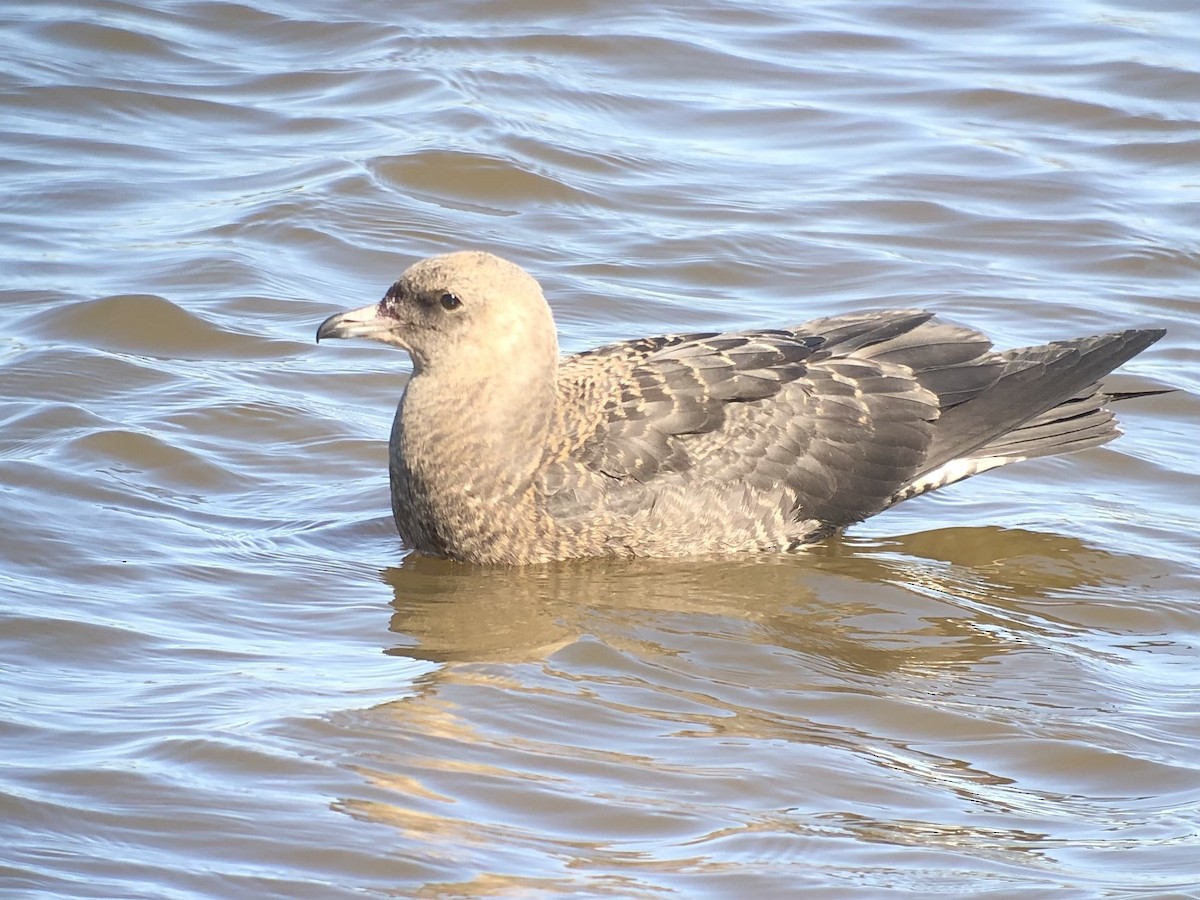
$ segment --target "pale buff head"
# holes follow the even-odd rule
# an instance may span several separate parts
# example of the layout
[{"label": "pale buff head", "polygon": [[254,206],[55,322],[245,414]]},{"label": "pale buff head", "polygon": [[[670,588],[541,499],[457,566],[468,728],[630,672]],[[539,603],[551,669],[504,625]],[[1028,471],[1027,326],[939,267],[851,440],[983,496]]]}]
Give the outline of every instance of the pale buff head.
[{"label": "pale buff head", "polygon": [[482,251],[462,251],[425,259],[407,269],[379,303],[329,317],[318,329],[317,338],[365,337],[400,347],[412,356],[416,375],[424,372],[456,375],[469,380],[473,373],[485,378],[503,372],[512,365],[553,365],[558,356],[554,322],[537,281],[514,263]]}]

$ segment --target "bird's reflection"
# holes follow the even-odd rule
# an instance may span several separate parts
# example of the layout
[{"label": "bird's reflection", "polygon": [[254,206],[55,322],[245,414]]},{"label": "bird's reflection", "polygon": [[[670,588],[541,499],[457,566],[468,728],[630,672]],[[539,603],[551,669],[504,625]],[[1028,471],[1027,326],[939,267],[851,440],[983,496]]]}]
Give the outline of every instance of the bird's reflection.
[{"label": "bird's reflection", "polygon": [[999,650],[1014,630],[1044,627],[1053,619],[1038,606],[1051,598],[1083,593],[1138,578],[1153,562],[1096,548],[1074,538],[1017,529],[982,527],[933,530],[885,540],[835,539],[795,555],[738,556],[682,560],[588,561],[509,569],[474,567],[414,556],[380,574],[395,592],[390,630],[406,640],[387,652],[432,661],[517,661],[543,658],[587,633],[618,642],[648,638],[658,628],[688,631],[755,629],[755,640],[841,660],[843,664],[869,671],[907,666],[968,664]]},{"label": "bird's reflection", "polygon": [[[934,530],[886,540],[834,539],[798,555],[568,563],[528,569],[486,569],[415,557],[381,574],[394,591],[391,654],[439,662],[414,693],[348,716],[356,732],[379,736],[378,767],[361,769],[372,784],[393,790],[394,801],[345,805],[350,814],[391,825],[415,842],[434,831],[447,845],[460,846],[479,832],[476,819],[455,814],[448,798],[487,798],[498,784],[525,809],[587,795],[607,810],[616,795],[641,810],[641,784],[673,784],[685,816],[701,782],[711,791],[711,772],[737,773],[716,783],[735,785],[722,802],[737,810],[749,771],[738,747],[754,758],[784,745],[797,771],[818,771],[848,797],[867,786],[866,813],[837,813],[820,821],[865,842],[995,842],[996,832],[912,816],[875,815],[878,794],[899,782],[915,804],[953,802],[1008,812],[1027,801],[1011,775],[1022,753],[1045,752],[1046,739],[1024,735],[1023,704],[1073,706],[1090,701],[1085,681],[1042,695],[1042,682],[1059,672],[1041,656],[1014,658],[1032,644],[1053,643],[1068,625],[1062,609],[1079,603],[1123,602],[1129,584],[1156,574],[1157,561],[1102,550],[1072,537],[987,526]],[[789,813],[763,829],[789,835],[797,824]],[[1036,847],[1040,835],[1011,833],[1015,845]],[[1016,762],[987,748],[1016,742]]]}]

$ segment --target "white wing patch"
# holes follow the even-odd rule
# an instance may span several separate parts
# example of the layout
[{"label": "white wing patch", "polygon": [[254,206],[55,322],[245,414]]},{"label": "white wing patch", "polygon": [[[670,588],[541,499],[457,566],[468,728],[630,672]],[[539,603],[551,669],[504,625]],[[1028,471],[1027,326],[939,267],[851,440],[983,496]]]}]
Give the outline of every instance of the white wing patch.
[{"label": "white wing patch", "polygon": [[924,474],[895,493],[889,501],[889,505],[941,488],[978,474],[1009,464],[1022,461],[1027,458],[1023,456],[991,456],[987,457],[958,459],[952,460],[933,470]]}]

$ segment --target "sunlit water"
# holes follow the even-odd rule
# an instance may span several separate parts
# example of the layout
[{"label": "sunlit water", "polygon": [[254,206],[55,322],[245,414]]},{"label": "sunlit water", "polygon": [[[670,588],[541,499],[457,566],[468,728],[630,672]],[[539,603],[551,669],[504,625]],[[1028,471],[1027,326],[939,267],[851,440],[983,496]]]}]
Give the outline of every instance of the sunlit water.
[{"label": "sunlit water", "polygon": [[[998,897],[1193,896],[1200,892],[1200,527],[1196,423],[1200,414],[1200,17],[1186,4],[631,3],[107,3],[9,3],[0,13],[0,284],[5,328],[0,353],[0,895],[19,897],[844,897],[900,891]],[[777,325],[875,305],[924,305],[1015,345],[1134,325],[1166,326],[1169,337],[1123,369],[1122,386],[1179,390],[1123,407],[1126,436],[1107,448],[991,474],[896,510],[802,556],[591,564],[487,572],[405,555],[388,517],[384,441],[408,360],[380,346],[311,343],[316,323],[335,310],[372,302],[411,260],[458,247],[490,248],[528,267],[547,287],[566,349],[660,331]]]}]

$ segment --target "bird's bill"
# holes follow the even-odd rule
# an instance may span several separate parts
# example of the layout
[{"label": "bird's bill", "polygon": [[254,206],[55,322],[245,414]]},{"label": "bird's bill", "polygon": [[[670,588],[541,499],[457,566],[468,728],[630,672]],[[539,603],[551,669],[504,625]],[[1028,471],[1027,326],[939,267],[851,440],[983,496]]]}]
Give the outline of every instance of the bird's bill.
[{"label": "bird's bill", "polygon": [[345,338],[362,337],[379,339],[391,330],[396,321],[379,315],[379,303],[332,315],[321,323],[316,334],[316,341],[328,338]]}]

